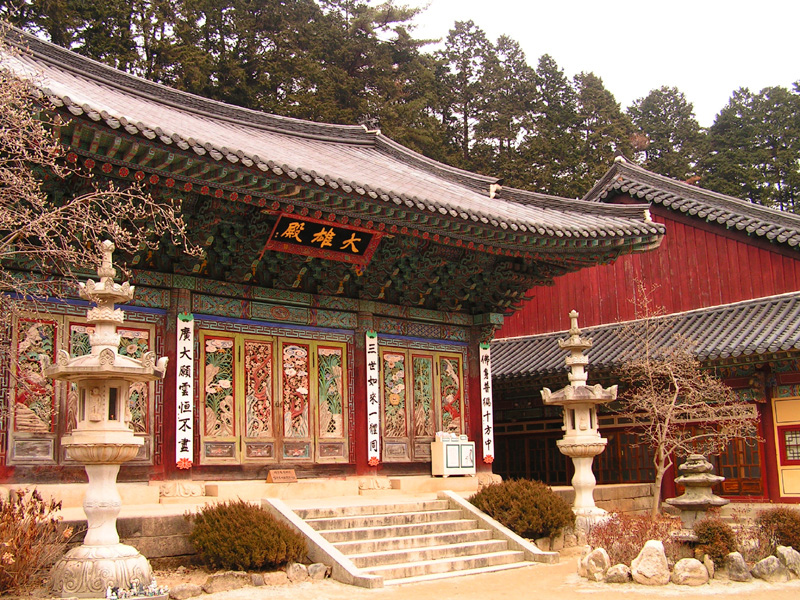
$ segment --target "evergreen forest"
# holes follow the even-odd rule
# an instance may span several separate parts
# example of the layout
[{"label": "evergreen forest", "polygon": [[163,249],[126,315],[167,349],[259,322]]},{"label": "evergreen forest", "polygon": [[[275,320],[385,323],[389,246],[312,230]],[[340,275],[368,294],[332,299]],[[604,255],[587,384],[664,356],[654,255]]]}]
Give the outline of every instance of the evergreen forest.
[{"label": "evergreen forest", "polygon": [[777,86],[757,91],[736,89],[709,129],[698,126],[692,104],[678,88],[663,86],[623,109],[597,75],[585,71],[569,79],[551,56],[526,57],[518,42],[504,35],[492,41],[474,21],[455,22],[444,41],[415,39],[414,24],[425,12],[388,1],[343,0],[0,0],[0,18],[50,41],[133,74],[204,97],[275,114],[323,122],[366,125],[431,158],[472,171],[503,178],[505,185],[566,197],[582,197],[609,167],[616,155],[622,155],[655,172],[722,193],[780,209],[800,212],[800,80],[789,89]]}]

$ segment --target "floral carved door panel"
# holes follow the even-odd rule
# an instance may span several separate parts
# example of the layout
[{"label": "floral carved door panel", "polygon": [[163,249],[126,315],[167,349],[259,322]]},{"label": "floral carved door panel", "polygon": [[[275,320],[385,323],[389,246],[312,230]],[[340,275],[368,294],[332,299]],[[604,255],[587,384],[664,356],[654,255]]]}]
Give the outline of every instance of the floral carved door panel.
[{"label": "floral carved door panel", "polygon": [[434,366],[433,356],[429,355],[412,354],[413,390],[413,423],[414,431],[413,456],[415,460],[430,460],[431,455],[430,444],[434,439],[436,428],[436,415],[434,397],[434,380],[433,376]]},{"label": "floral carved door panel", "polygon": [[204,463],[211,464],[290,462],[344,462],[348,460],[346,344],[239,334],[224,334],[201,330],[201,398],[204,398],[201,431]]},{"label": "floral carved door panel", "polygon": [[275,444],[274,371],[273,367],[274,357],[274,342],[270,340],[252,339],[244,339],[244,411],[244,459],[275,459]]},{"label": "floral carved door panel", "polygon": [[13,369],[14,377],[11,382],[12,394],[9,462],[13,464],[51,464],[57,461],[57,435],[58,403],[57,387],[52,380],[44,376],[44,369],[48,361],[54,363],[61,323],[55,320],[31,318],[19,318],[14,324],[12,343],[14,365]]},{"label": "floral carved door panel", "polygon": [[381,358],[381,418],[383,451],[382,455],[384,462],[427,461],[431,459],[430,446],[436,431],[443,430],[461,434],[463,430],[463,387],[462,356],[452,353],[430,352],[392,348],[382,348],[380,352]]},{"label": "floral carved door panel", "polygon": [[201,335],[200,407],[202,426],[202,456],[215,462],[239,462],[240,458],[236,419],[237,414],[235,398],[236,391],[235,370],[235,340],[234,336]]},{"label": "floral carved door panel", "polygon": [[441,404],[441,417],[442,429],[451,433],[461,434],[463,430],[463,402],[461,360],[459,356],[439,356],[439,396]]},{"label": "floral carved door panel", "polygon": [[316,407],[317,432],[316,453],[318,462],[344,462],[348,460],[346,396],[346,347],[342,345],[320,345],[316,347],[317,398]]},{"label": "floral carved door panel", "polygon": [[401,461],[408,461],[410,457],[410,442],[408,428],[408,406],[406,381],[407,355],[406,351],[385,350],[381,351],[382,394],[382,422],[383,458],[384,462]]}]

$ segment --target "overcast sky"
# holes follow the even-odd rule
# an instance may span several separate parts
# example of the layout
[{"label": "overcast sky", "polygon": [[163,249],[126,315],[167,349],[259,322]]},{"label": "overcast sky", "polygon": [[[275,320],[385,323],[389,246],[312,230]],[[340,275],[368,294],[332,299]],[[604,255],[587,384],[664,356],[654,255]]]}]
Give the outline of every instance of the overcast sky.
[{"label": "overcast sky", "polygon": [[501,35],[506,34],[520,43],[530,64],[535,67],[541,55],[549,53],[570,78],[581,71],[591,72],[600,77],[624,109],[653,89],[666,85],[679,88],[694,106],[696,116],[703,127],[711,125],[716,115],[727,103],[734,89],[745,86],[756,92],[767,86],[789,87],[800,78],[800,0],[660,0],[396,0],[396,4],[423,6],[430,2],[429,8],[415,19],[417,38],[445,38],[455,21],[473,20],[493,42]]}]

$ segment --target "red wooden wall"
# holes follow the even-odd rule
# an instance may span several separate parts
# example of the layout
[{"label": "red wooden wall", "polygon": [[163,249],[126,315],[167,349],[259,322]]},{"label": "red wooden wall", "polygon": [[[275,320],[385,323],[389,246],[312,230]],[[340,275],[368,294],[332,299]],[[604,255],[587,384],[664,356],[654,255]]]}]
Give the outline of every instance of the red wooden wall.
[{"label": "red wooden wall", "polygon": [[509,337],[565,330],[569,328],[568,312],[574,308],[580,312],[580,327],[634,319],[633,297],[636,278],[641,279],[650,288],[657,285],[653,295],[656,307],[663,307],[667,314],[800,290],[800,251],[717,225],[710,225],[701,219],[682,215],[654,205],[650,208],[654,220],[666,225],[666,235],[659,248],[646,253],[622,256],[615,263],[586,269],[557,278],[554,286],[536,288],[529,293],[534,296],[520,310],[508,318],[495,337]]}]

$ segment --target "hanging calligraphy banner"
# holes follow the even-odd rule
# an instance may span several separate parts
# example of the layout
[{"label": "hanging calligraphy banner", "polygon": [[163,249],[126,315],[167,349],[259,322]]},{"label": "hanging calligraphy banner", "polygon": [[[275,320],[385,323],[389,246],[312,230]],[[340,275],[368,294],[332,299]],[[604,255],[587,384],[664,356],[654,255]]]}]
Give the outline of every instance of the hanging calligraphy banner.
[{"label": "hanging calligraphy banner", "polygon": [[368,417],[367,424],[368,462],[369,466],[377,466],[380,461],[380,396],[379,355],[377,333],[369,330],[366,334],[366,372],[367,412]]},{"label": "hanging calligraphy banner", "polygon": [[364,266],[369,263],[383,234],[379,232],[359,227],[335,225],[330,221],[292,215],[281,214],[264,249],[316,257]]},{"label": "hanging calligraphy banner", "polygon": [[481,343],[479,353],[480,370],[481,392],[482,437],[483,459],[485,463],[492,463],[494,459],[493,413],[492,396],[491,370],[490,355],[490,347],[488,343]]},{"label": "hanging calligraphy banner", "polygon": [[188,313],[179,313],[177,319],[177,346],[176,383],[176,460],[178,469],[188,469],[192,467],[193,461],[193,432],[194,396],[193,392],[194,342],[194,324],[193,315]]}]

